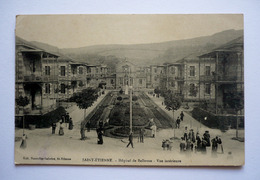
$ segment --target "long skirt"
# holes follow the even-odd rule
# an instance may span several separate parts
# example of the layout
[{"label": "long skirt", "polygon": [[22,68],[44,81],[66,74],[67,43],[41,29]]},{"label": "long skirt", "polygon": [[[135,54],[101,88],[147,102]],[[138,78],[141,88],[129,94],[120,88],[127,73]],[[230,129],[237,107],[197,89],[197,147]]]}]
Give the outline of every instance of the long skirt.
[{"label": "long skirt", "polygon": [[27,146],[26,140],[22,140],[22,142],[20,146],[20,148],[21,148],[25,149]]}]

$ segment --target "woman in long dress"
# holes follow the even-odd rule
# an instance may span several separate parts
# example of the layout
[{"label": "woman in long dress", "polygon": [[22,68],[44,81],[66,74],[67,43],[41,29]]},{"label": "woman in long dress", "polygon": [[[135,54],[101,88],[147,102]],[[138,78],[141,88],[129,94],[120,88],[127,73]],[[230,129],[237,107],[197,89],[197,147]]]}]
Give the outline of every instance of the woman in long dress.
[{"label": "woman in long dress", "polygon": [[64,135],[64,129],[62,121],[60,124],[59,135],[62,136]]},{"label": "woman in long dress", "polygon": [[23,134],[22,139],[22,144],[21,142],[20,148],[21,148],[25,149],[27,146],[26,140],[26,136],[27,135]]}]

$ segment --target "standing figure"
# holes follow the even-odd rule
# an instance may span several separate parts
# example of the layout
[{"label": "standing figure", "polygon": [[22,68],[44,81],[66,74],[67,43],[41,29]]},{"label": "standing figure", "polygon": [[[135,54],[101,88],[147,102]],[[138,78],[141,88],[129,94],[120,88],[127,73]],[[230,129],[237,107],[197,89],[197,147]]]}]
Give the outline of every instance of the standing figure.
[{"label": "standing figure", "polygon": [[190,139],[190,141],[194,143],[195,141],[195,137],[193,129],[190,129],[190,131],[188,135],[188,139]]},{"label": "standing figure", "polygon": [[152,133],[152,137],[155,138],[156,134],[156,129],[157,129],[156,125],[152,125],[154,126],[151,126]]},{"label": "standing figure", "polygon": [[204,135],[203,133],[204,140],[208,141],[207,142],[207,145],[208,147],[211,146],[210,137],[209,131],[205,131]]},{"label": "standing figure", "polygon": [[98,133],[98,142],[97,143],[101,145],[103,144],[103,133],[104,132],[100,131]]},{"label": "standing figure", "polygon": [[86,139],[85,136],[85,125],[82,121],[80,130],[81,138],[80,140],[85,140]]},{"label": "standing figure", "polygon": [[64,135],[64,130],[63,123],[61,121],[60,124],[59,135],[62,136]]},{"label": "standing figure", "polygon": [[179,129],[180,127],[180,118],[178,117],[176,121],[176,128]]},{"label": "standing figure", "polygon": [[202,138],[201,149],[202,154],[206,154],[207,150],[206,151],[207,144],[207,140],[206,142],[205,138]]},{"label": "standing figure", "polygon": [[186,142],[184,138],[185,137],[181,137],[180,147],[180,151],[181,153],[185,151],[186,149]]},{"label": "standing figure", "polygon": [[139,136],[140,142],[140,143],[144,143],[144,130],[145,132],[144,128],[140,128]]},{"label": "standing figure", "polygon": [[200,151],[201,149],[201,144],[202,142],[200,137],[199,132],[197,132],[196,137],[196,151]]},{"label": "standing figure", "polygon": [[22,142],[20,146],[20,148],[24,149],[28,146],[27,145],[26,139],[27,137],[24,133],[22,137]]},{"label": "standing figure", "polygon": [[67,129],[72,130],[73,128],[73,122],[71,117],[69,120],[69,128]]},{"label": "standing figure", "polygon": [[181,121],[183,121],[184,115],[183,111],[181,111],[180,116]]},{"label": "standing figure", "polygon": [[56,123],[54,121],[52,124],[52,134],[55,134],[56,127]]},{"label": "standing figure", "polygon": [[184,140],[187,141],[188,137],[188,132],[187,125],[184,130]]},{"label": "standing figure", "polygon": [[126,145],[127,149],[130,144],[131,144],[132,148],[134,148],[133,145],[133,133],[131,132],[129,136],[129,142],[127,146]]},{"label": "standing figure", "polygon": [[65,118],[65,123],[69,123],[70,119],[69,113],[66,113]]}]

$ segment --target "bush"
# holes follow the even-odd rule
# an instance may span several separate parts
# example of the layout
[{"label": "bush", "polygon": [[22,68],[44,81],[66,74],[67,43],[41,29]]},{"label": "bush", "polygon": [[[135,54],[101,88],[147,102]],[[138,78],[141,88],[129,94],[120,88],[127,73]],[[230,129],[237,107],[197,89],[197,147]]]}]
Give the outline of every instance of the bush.
[{"label": "bush", "polygon": [[138,97],[137,99],[137,96],[133,96],[132,99],[133,101],[137,101]]},{"label": "bush", "polygon": [[36,125],[37,128],[49,128],[53,122],[57,122],[62,119],[61,118],[61,117],[66,114],[66,110],[62,107],[58,107],[57,109],[50,112],[44,115],[26,115],[24,116],[25,120],[25,127],[28,128],[30,123]]},{"label": "bush", "polygon": [[[236,116],[215,116],[215,115],[208,112],[197,107],[195,107],[192,112],[192,117],[199,121],[201,120],[201,123],[208,127],[213,128],[217,128],[224,131],[228,129],[229,126],[231,126],[231,128],[236,128]],[[240,118],[240,120],[239,127],[243,128],[244,126],[244,118]],[[205,117],[207,117],[207,120],[204,120]]]},{"label": "bush", "polygon": [[121,95],[120,97],[119,95],[117,98],[118,101],[121,101],[122,99]]}]

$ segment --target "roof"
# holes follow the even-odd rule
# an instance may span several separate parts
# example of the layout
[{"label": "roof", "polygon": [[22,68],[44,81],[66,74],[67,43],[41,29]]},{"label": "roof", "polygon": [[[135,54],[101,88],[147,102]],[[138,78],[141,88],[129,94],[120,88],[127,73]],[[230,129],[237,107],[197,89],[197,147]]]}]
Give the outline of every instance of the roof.
[{"label": "roof", "polygon": [[216,56],[216,52],[230,52],[234,53],[237,52],[241,52],[242,49],[243,51],[244,40],[244,36],[242,36],[229,42],[225,44],[220,46],[217,48],[213,50],[203,54],[199,56],[200,58],[209,57],[214,57]]},{"label": "roof", "polygon": [[28,50],[21,50],[24,52],[44,52],[54,55],[58,57],[62,55],[52,52],[51,52],[47,50],[40,48],[36,45],[19,37],[17,35],[16,37],[16,45],[21,45],[26,46],[30,48],[31,48],[31,50],[27,49]]}]

